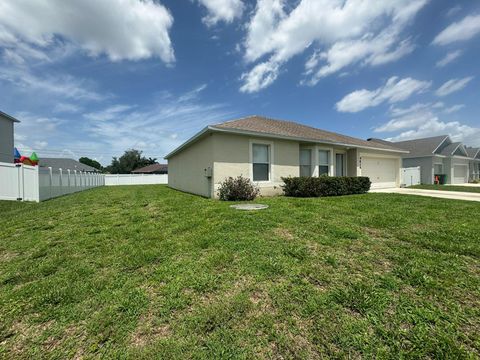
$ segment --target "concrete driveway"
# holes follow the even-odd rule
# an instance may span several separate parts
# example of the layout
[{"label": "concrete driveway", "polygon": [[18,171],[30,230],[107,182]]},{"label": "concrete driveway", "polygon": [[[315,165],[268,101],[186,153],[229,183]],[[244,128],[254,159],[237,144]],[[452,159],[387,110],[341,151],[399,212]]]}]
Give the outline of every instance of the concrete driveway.
[{"label": "concrete driveway", "polygon": [[413,195],[431,197],[447,199],[459,200],[474,201],[480,202],[480,193],[459,192],[453,191],[428,190],[420,189],[398,188],[390,188],[388,189],[377,189],[369,191],[375,193],[393,193],[409,195]]}]

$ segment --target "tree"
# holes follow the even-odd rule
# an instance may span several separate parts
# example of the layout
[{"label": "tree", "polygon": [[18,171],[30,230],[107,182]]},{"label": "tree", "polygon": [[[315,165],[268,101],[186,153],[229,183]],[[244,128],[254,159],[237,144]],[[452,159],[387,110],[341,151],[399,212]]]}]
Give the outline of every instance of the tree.
[{"label": "tree", "polygon": [[101,171],[103,171],[103,167],[98,161],[91,159],[87,157],[81,157],[79,160],[80,163],[90,166],[97,169]]},{"label": "tree", "polygon": [[111,164],[105,169],[112,174],[127,174],[131,173],[135,169],[156,163],[156,158],[146,158],[142,156],[143,152],[135,149],[130,149],[125,151],[123,155],[119,158],[113,156]]}]

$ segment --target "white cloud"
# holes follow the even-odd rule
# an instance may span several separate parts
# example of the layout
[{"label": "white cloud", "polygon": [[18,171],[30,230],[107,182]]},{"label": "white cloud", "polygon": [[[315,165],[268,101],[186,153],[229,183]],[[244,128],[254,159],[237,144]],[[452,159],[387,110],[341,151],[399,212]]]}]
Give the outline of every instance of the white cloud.
[{"label": "white cloud", "polygon": [[[31,113],[21,112],[13,113],[22,122],[16,125],[15,140],[17,147],[26,153],[36,150],[40,157],[74,157],[86,156],[96,159],[104,164],[109,164],[112,156],[120,156],[127,148],[136,148],[144,151],[146,156],[161,158],[206,125],[219,122],[233,117],[237,114],[229,110],[227,104],[217,103],[204,103],[201,98],[205,85],[201,85],[187,92],[177,95],[166,93],[156,97],[140,107],[132,104],[117,104],[101,107],[96,103],[96,111],[84,114],[68,114],[68,119],[61,119],[47,114],[38,116]],[[48,142],[48,146],[41,148],[42,142]]]},{"label": "white cloud", "polygon": [[78,105],[71,103],[66,103],[60,102],[55,105],[53,109],[53,112],[58,113],[77,113],[81,111],[82,109],[82,107]]},{"label": "white cloud", "polygon": [[449,44],[468,40],[480,33],[480,14],[476,14],[467,16],[459,22],[455,22],[449,26],[436,36],[434,40],[433,39],[433,44],[438,45],[447,45]]},{"label": "white cloud", "polygon": [[250,93],[252,93],[267,87],[273,83],[276,79],[278,75],[279,71],[279,64],[273,61],[257,64],[250,72],[242,74],[241,80],[244,80],[244,84],[241,86],[240,91]]},{"label": "white cloud", "polygon": [[294,56],[313,48],[313,56],[306,62],[306,74],[310,79],[302,82],[314,84],[323,77],[340,71],[349,65],[375,66],[394,61],[413,51],[414,47],[410,39],[402,37],[403,31],[422,7],[426,4],[427,0],[374,1],[374,0],[302,0],[288,13],[289,8],[285,0],[259,0],[254,15],[247,26],[248,33],[244,42],[244,59],[251,64],[267,57],[242,76],[244,83],[240,91],[247,92],[259,91],[272,83],[278,75],[280,67]]},{"label": "white cloud", "polygon": [[452,16],[456,14],[462,10],[462,7],[459,5],[453,7],[447,11],[446,16],[448,17]]},{"label": "white cloud", "polygon": [[96,121],[105,121],[112,120],[116,118],[127,111],[133,108],[134,106],[118,104],[118,105],[111,106],[107,108],[97,112],[93,112],[85,114],[83,116],[88,119]]},{"label": "white cloud", "polygon": [[69,75],[62,74],[56,75],[44,75],[41,77],[33,74],[29,71],[23,68],[14,68],[0,67],[0,81],[8,82],[15,86],[15,90],[25,92],[37,96],[52,95],[65,98],[75,99],[76,101],[83,100],[98,101],[106,99],[108,95],[98,93],[92,89],[92,85],[88,81],[75,78]]},{"label": "white cloud", "polygon": [[447,134],[451,136],[454,141],[461,141],[470,146],[480,146],[480,128],[475,127],[464,124],[457,121],[448,121],[442,120],[437,112],[440,108],[434,104],[425,104],[419,103],[406,108],[391,108],[389,112],[391,120],[375,128],[374,131],[378,133],[389,132],[399,133],[386,139],[390,141],[400,141],[413,139]]},{"label": "white cloud", "polygon": [[198,2],[204,6],[208,10],[208,15],[203,18],[204,23],[209,26],[215,25],[221,21],[228,23],[230,23],[237,18],[241,18],[244,8],[244,3],[240,0],[198,0]]},{"label": "white cloud", "polygon": [[452,79],[444,83],[435,93],[438,96],[442,97],[461,90],[467,86],[473,79],[475,77],[469,76],[471,77],[467,77],[460,79]]},{"label": "white cloud", "polygon": [[462,55],[462,51],[461,50],[457,50],[457,51],[450,52],[443,58],[436,63],[436,66],[439,67],[443,67],[452,62],[458,58]]},{"label": "white cloud", "polygon": [[446,134],[450,135],[453,141],[457,141],[462,142],[467,145],[476,147],[480,146],[480,128],[478,128],[463,124],[457,121],[444,122],[435,117],[434,117],[421,125],[417,128],[400,133],[401,134],[386,139],[389,141],[401,141],[420,138],[436,136]]},{"label": "white cloud", "polygon": [[136,60],[157,57],[167,63],[174,62],[174,55],[169,35],[169,31],[173,23],[173,18],[167,9],[159,3],[151,0],[98,0],[65,1],[61,0],[33,1],[3,0],[0,4],[0,44],[5,46],[24,47],[24,51],[32,50],[42,54],[41,49],[47,49],[57,42],[59,37],[84,50],[91,56],[97,56],[105,54],[113,61],[126,60]]},{"label": "white cloud", "polygon": [[358,112],[370,107],[377,106],[384,102],[393,103],[404,101],[414,94],[423,92],[431,86],[431,83],[426,81],[422,81],[410,78],[400,79],[397,77],[391,77],[386,83],[385,85],[375,90],[368,90],[364,89],[355,91],[347,95],[336,104],[336,109],[341,112]]},{"label": "white cloud", "polygon": [[456,112],[457,112],[465,107],[465,105],[463,104],[457,104],[445,109],[444,112],[448,114],[450,114]]}]

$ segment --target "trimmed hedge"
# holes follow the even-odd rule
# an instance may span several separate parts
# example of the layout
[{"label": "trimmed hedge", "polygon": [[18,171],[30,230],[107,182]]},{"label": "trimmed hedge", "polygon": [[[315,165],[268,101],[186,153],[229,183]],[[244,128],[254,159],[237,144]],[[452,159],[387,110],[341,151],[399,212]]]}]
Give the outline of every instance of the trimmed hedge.
[{"label": "trimmed hedge", "polygon": [[292,177],[282,178],[284,185],[282,186],[285,196],[298,197],[317,197],[336,196],[367,193],[370,189],[371,183],[368,177],[337,177],[322,176],[318,177]]}]

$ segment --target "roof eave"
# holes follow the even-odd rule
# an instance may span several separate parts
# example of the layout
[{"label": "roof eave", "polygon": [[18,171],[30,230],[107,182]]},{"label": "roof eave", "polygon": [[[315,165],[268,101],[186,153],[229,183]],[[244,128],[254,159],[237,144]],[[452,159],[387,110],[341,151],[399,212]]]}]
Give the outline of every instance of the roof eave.
[{"label": "roof eave", "polygon": [[20,123],[20,121],[12,116],[5,113],[1,111],[0,112],[0,116],[1,116],[7,119],[17,123]]},{"label": "roof eave", "polygon": [[446,140],[450,138],[449,135],[446,135],[445,137],[432,152],[432,154],[436,154],[435,153],[438,149]]},{"label": "roof eave", "polygon": [[199,139],[202,136],[211,130],[209,125],[208,126],[204,128],[199,132],[183,143],[171,152],[167,154],[164,158],[164,159],[168,160],[168,159]]},{"label": "roof eave", "polygon": [[364,146],[353,144],[339,142],[335,142],[323,140],[319,140],[297,137],[273,134],[251,131],[232,129],[224,129],[213,126],[208,127],[211,131],[220,132],[237,134],[244,135],[249,135],[263,137],[272,138],[276,138],[288,140],[292,140],[313,143],[320,143],[350,147],[355,148],[375,150],[380,151],[384,151],[398,153],[404,153],[406,154],[411,153],[407,150],[395,149],[386,149],[384,148]]}]

